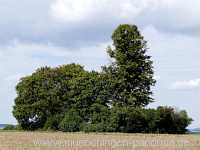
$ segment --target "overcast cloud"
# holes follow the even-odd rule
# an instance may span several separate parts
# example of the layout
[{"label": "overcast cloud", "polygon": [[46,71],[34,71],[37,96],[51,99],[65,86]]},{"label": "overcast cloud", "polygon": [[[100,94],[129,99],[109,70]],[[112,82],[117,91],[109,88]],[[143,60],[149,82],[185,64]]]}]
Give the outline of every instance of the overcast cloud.
[{"label": "overcast cloud", "polygon": [[99,70],[101,65],[108,64],[109,60],[106,54],[106,47],[111,44],[111,35],[113,31],[119,24],[126,23],[137,24],[148,43],[149,53],[154,61],[155,73],[155,77],[157,81],[156,87],[154,87],[154,98],[157,101],[149,106],[154,107],[161,105],[168,105],[175,106],[188,111],[190,116],[195,120],[190,127],[200,127],[200,112],[198,107],[200,104],[200,63],[199,59],[200,53],[200,0],[194,0],[187,1],[179,0],[83,0],[23,0],[19,1],[15,0],[0,0],[0,84],[0,123],[14,123],[16,122],[11,113],[15,96],[15,86],[20,78],[31,73],[38,67],[47,65],[52,66],[75,62],[84,65],[89,70]]}]

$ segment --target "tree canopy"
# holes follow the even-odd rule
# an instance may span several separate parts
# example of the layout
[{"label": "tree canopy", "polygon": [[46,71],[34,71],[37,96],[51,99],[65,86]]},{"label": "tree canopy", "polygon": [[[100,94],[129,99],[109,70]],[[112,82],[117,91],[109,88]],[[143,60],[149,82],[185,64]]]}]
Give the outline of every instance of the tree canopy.
[{"label": "tree canopy", "polygon": [[124,24],[119,26],[112,35],[113,45],[113,50],[110,46],[108,49],[109,56],[114,59],[114,61],[111,67],[115,72],[113,79],[113,84],[114,88],[113,99],[116,103],[122,106],[145,106],[152,102],[151,93],[152,95],[151,86],[154,86],[155,81],[153,78],[153,69],[152,62],[149,55],[146,54],[147,48],[146,42],[143,37],[138,30],[137,26],[133,25]]},{"label": "tree canopy", "polygon": [[76,131],[95,132],[136,132],[159,133],[185,133],[187,126],[191,123],[192,119],[188,117],[186,111],[176,111],[170,107],[159,107],[156,109],[147,109],[144,107],[153,101],[151,88],[155,83],[153,76],[153,67],[151,57],[147,53],[147,43],[135,25],[124,24],[119,26],[112,34],[113,45],[107,48],[108,53],[112,60],[111,64],[107,66],[103,66],[101,71],[86,71],[83,66],[76,64],[70,64],[59,66],[54,68],[48,67],[42,67],[38,69],[30,75],[22,78],[16,87],[17,95],[13,109],[13,113],[19,124],[20,128],[27,130],[47,129],[72,132]]}]

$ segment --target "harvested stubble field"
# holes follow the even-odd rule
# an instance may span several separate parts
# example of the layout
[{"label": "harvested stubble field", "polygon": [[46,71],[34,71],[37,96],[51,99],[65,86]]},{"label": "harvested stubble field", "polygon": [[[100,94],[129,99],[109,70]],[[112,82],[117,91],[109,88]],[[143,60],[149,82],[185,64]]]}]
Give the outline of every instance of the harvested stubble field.
[{"label": "harvested stubble field", "polygon": [[171,135],[161,134],[163,135],[155,134],[132,134],[110,133],[72,133],[50,132],[0,132],[0,150],[200,150],[200,135],[196,134],[192,135]]}]

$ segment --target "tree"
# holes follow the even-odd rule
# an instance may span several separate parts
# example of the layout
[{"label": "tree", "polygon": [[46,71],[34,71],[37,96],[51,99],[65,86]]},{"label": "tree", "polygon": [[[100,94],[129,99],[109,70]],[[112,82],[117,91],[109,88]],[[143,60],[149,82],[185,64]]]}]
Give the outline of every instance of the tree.
[{"label": "tree", "polygon": [[164,106],[159,106],[157,109],[157,110],[159,114],[160,120],[157,124],[157,128],[158,128],[160,133],[169,133],[173,134],[178,133],[182,134],[186,132],[187,131],[186,127],[192,122],[192,120],[189,116],[188,118],[187,112],[183,110],[179,111],[174,109],[175,108]]},{"label": "tree", "polygon": [[113,61],[112,65],[103,69],[108,73],[110,73],[113,79],[111,83],[113,91],[112,96],[113,94],[112,100],[116,102],[114,103],[121,106],[130,106],[132,107],[145,106],[152,102],[151,93],[152,95],[151,86],[154,86],[155,81],[153,78],[153,68],[152,64],[151,57],[146,54],[147,49],[146,42],[143,37],[138,30],[137,26],[133,25],[124,24],[119,26],[112,35],[113,44],[114,48],[109,47],[108,52]]},{"label": "tree", "polygon": [[93,71],[89,72],[86,72],[77,78],[75,78],[69,82],[70,91],[68,92],[72,101],[73,102],[72,107],[78,110],[86,122],[90,120],[90,108],[94,103],[104,105],[102,106],[107,106],[108,101],[107,92],[104,88],[106,82],[100,73]]},{"label": "tree", "polygon": [[18,129],[31,130],[41,129],[48,130],[58,130],[70,132],[78,131],[109,132],[141,132],[153,133],[157,132],[164,133],[185,133],[187,126],[191,123],[192,119],[188,117],[186,111],[176,111],[170,107],[160,107],[157,109],[144,109],[146,105],[153,101],[151,88],[155,83],[153,76],[153,69],[151,57],[146,54],[147,49],[146,42],[135,25],[129,25],[125,24],[118,27],[114,32],[112,36],[113,42],[113,48],[108,48],[108,52],[113,61],[109,66],[104,66],[100,72],[94,71],[87,71],[81,66],[77,64],[71,64],[59,66],[54,68],[48,67],[43,67],[38,69],[32,74],[21,79],[16,87],[17,93],[13,113],[19,124]]},{"label": "tree", "polygon": [[84,70],[82,66],[74,64],[68,64],[70,65],[65,65],[54,68],[47,67],[43,67],[36,70],[32,75],[22,78],[18,84],[16,88],[17,92],[17,96],[15,100],[15,105],[13,110],[13,114],[18,121],[22,128],[28,130],[34,130],[40,128],[58,130],[61,120],[64,125],[64,121],[68,119],[63,120],[66,115],[72,108],[77,111],[84,122],[88,122],[91,118],[90,112],[90,108],[94,103],[103,105],[103,106],[107,107],[108,99],[106,94],[107,92],[104,87],[106,82],[102,74],[94,71],[89,72]]},{"label": "tree", "polygon": [[[50,128],[49,125],[51,124],[49,121],[54,120],[49,118],[57,116],[64,117],[64,113],[69,109],[71,109],[73,102],[72,98],[70,96],[70,89],[71,91],[70,83],[74,78],[78,78],[83,75],[85,71],[82,66],[73,64],[61,66],[55,68],[45,67],[40,68],[35,71],[32,75],[22,78],[18,84],[16,88],[17,92],[17,96],[15,100],[15,105],[13,110],[13,114],[23,129],[32,130],[45,127],[43,125],[47,126],[44,128]],[[48,120],[49,123],[45,124]]]},{"label": "tree", "polygon": [[144,131],[146,127],[147,124],[146,119],[145,112],[144,114],[143,109],[139,108],[123,107],[113,107],[112,112],[114,113],[111,115],[115,116],[115,121],[113,122],[117,123],[116,131],[119,132],[136,133],[140,133]]},{"label": "tree", "polygon": [[78,110],[71,108],[73,109],[68,110],[65,114],[64,118],[63,119],[59,125],[59,127],[61,131],[69,132],[73,132],[80,131],[82,121],[82,117],[81,119],[79,112],[76,111]]}]

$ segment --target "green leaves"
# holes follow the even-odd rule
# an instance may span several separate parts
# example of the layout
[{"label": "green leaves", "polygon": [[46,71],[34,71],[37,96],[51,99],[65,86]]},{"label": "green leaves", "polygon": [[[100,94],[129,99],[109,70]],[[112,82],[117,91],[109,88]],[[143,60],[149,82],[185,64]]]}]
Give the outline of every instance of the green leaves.
[{"label": "green leaves", "polygon": [[135,107],[138,106],[145,106],[152,102],[151,93],[151,86],[153,86],[155,82],[153,78],[153,69],[152,62],[147,54],[145,54],[147,49],[146,42],[143,38],[138,29],[135,25],[130,25],[126,24],[124,25],[120,25],[114,32],[112,36],[114,48],[108,47],[108,53],[114,60],[115,65],[110,67],[115,67],[116,73],[113,80],[114,85],[110,88],[114,88],[115,91],[113,95],[113,99],[117,104],[126,106],[130,105]]},{"label": "green leaves", "polygon": [[90,118],[90,108],[92,104],[97,103],[106,106],[109,100],[108,95],[106,89],[106,84],[105,75],[94,71],[90,72],[86,71],[80,65],[72,64],[68,64],[70,65],[65,65],[54,68],[44,67],[38,69],[31,75],[21,79],[16,88],[18,94],[15,100],[15,105],[13,110],[13,114],[16,118],[21,126],[25,129],[29,130],[29,129],[33,130],[38,128],[42,128],[49,129],[51,125],[53,129],[57,128],[52,118],[54,116],[62,116],[66,113],[73,108],[79,113],[83,120],[83,121],[87,122]]},{"label": "green leaves", "polygon": [[153,69],[151,57],[146,54],[147,49],[146,42],[136,26],[125,24],[118,27],[114,32],[112,36],[113,42],[113,48],[108,47],[107,51],[112,59],[112,63],[107,66],[103,66],[101,72],[91,71],[87,71],[81,66],[77,64],[68,64],[53,68],[49,67],[42,67],[38,69],[32,74],[21,79],[16,87],[17,95],[13,109],[13,114],[17,120],[21,128],[25,130],[34,130],[38,129],[51,130],[58,130],[70,132],[78,131],[109,132],[165,132],[169,133],[173,132],[184,133],[187,127],[192,121],[187,115],[186,111],[176,112],[172,109],[159,107],[157,110],[153,109],[144,109],[144,107],[153,101],[151,88],[155,83],[153,76]]},{"label": "green leaves", "polygon": [[[44,67],[38,69],[30,76],[21,79],[16,88],[18,94],[15,100],[15,105],[13,110],[13,114],[16,118],[21,126],[25,129],[33,129],[42,128],[48,118],[57,114],[65,112],[67,108],[69,108],[72,102],[70,102],[71,97],[69,97],[70,85],[70,81],[81,76],[85,71],[80,65],[70,64],[62,66],[56,68]],[[38,126],[33,126],[34,123]]]},{"label": "green leaves", "polygon": [[61,131],[70,132],[80,131],[81,123],[82,123],[82,119],[79,114],[80,113],[76,111],[78,110],[71,108],[73,109],[71,109],[65,113],[65,115],[62,121],[60,122],[59,127]]}]

